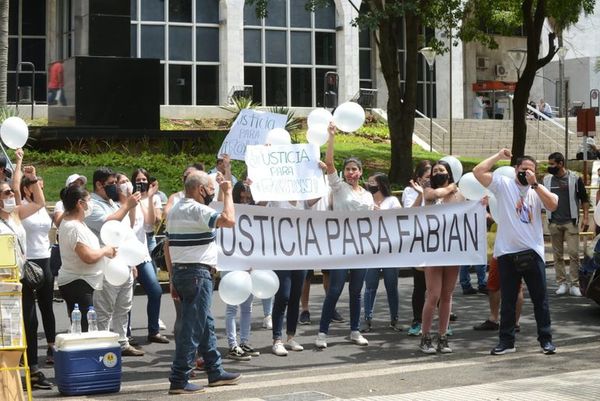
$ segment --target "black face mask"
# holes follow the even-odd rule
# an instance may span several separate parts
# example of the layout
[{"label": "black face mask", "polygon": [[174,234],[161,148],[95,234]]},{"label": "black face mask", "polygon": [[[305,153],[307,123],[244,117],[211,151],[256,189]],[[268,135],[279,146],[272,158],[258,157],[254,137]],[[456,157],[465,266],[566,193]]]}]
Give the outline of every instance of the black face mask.
[{"label": "black face mask", "polygon": [[528,185],[528,184],[526,176],[526,171],[519,171],[517,174],[517,179],[521,185],[525,186]]},{"label": "black face mask", "polygon": [[139,188],[139,192],[142,193],[143,193],[147,192],[149,184],[147,183],[149,182],[140,182],[135,184],[137,189],[138,188]]},{"label": "black face mask", "polygon": [[441,173],[439,174],[431,175],[430,179],[431,187],[434,189],[441,187],[443,184],[447,182],[449,178],[449,174],[445,173]]},{"label": "black face mask", "polygon": [[548,173],[553,175],[557,175],[559,173],[560,169],[560,167],[556,166],[549,166],[547,169]]},{"label": "black face mask", "polygon": [[205,195],[203,196],[204,200],[204,204],[208,206],[213,200],[214,198],[214,194],[215,193],[211,194],[206,193],[206,189],[205,191]]},{"label": "black face mask", "polygon": [[367,185],[367,190],[372,194],[374,194],[378,192],[379,190],[379,188],[376,184],[375,186]]},{"label": "black face mask", "polygon": [[119,196],[117,186],[116,184],[112,184],[110,185],[105,185],[104,187],[107,197],[115,202],[119,202]]}]

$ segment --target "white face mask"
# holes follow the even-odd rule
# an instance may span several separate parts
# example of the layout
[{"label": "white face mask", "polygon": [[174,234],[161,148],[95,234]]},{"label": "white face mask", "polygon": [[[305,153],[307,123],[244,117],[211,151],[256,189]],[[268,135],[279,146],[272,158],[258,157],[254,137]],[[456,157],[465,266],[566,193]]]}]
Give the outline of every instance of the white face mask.
[{"label": "white face mask", "polygon": [[127,182],[119,185],[119,188],[121,192],[122,193],[128,196],[128,195],[132,194],[133,190],[133,186],[131,182]]},{"label": "white face mask", "polygon": [[13,196],[12,198],[8,198],[3,200],[3,205],[2,210],[7,213],[12,213],[16,207],[16,200]]},{"label": "white face mask", "polygon": [[87,207],[88,208],[84,210],[84,218],[85,218],[89,217],[92,213],[93,209],[93,202],[91,201],[87,201],[86,203]]}]

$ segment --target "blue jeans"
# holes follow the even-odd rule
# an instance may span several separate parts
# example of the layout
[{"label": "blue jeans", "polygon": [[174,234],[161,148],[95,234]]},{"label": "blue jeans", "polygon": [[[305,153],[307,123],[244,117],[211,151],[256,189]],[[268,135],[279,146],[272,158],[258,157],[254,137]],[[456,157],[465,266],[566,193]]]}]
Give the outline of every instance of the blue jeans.
[{"label": "blue jeans", "polygon": [[147,305],[148,327],[148,335],[156,335],[159,331],[159,318],[162,292],[162,288],[161,288],[157,278],[155,266],[152,262],[144,262],[137,266],[138,274],[137,280],[144,289],[148,298]]},{"label": "blue jeans", "polygon": [[[348,274],[348,269],[336,269],[329,272],[329,289],[326,295],[323,305],[319,331],[326,334],[328,333],[328,329],[336,307],[337,302],[344,287],[346,278]],[[349,292],[350,320],[350,326],[352,331],[358,331],[360,322],[361,298],[361,292],[366,273],[366,269],[350,269]]]},{"label": "blue jeans", "polygon": [[[383,268],[384,283],[386,290],[391,320],[398,320],[399,297],[398,290],[398,268]],[[367,270],[365,278],[364,306],[365,320],[372,320],[376,296],[379,283],[379,268],[371,268]]]},{"label": "blue jeans", "polygon": [[[471,282],[471,278],[469,270],[470,266],[461,266],[460,268],[459,279],[461,286],[463,290],[467,289],[472,288]],[[487,286],[486,279],[486,271],[487,265],[478,265],[474,266],[476,271],[477,276],[478,288],[482,288]]]},{"label": "blue jeans", "polygon": [[261,299],[262,303],[264,317],[266,317],[272,314],[273,306],[273,297],[269,298]]},{"label": "blue jeans", "polygon": [[200,352],[204,362],[209,381],[217,380],[224,372],[222,365],[221,355],[218,350],[213,318],[211,312],[213,285],[210,272],[200,267],[192,267],[186,264],[186,268],[180,268],[182,266],[174,263],[172,281],[181,301],[181,327],[175,338],[175,354],[169,379],[173,388],[182,388],[187,384],[190,373],[195,365],[196,351]]},{"label": "blue jeans", "polygon": [[155,248],[157,244],[155,234],[154,236],[154,232],[148,232],[150,233],[146,233],[147,245],[147,247],[150,254],[154,248]]},{"label": "blue jeans", "polygon": [[509,254],[498,257],[498,269],[500,278],[501,300],[500,325],[499,336],[501,344],[511,347],[514,346],[515,338],[515,328],[516,306],[521,280],[523,278],[528,289],[534,308],[534,313],[537,325],[538,341],[542,344],[547,341],[552,341],[550,313],[547,297],[545,269],[545,264],[539,255],[535,255],[534,266],[523,272],[518,272],[512,260],[512,255]]},{"label": "blue jeans", "polygon": [[[240,344],[248,344],[250,334],[251,326],[252,304],[254,296],[251,294],[246,301],[239,305],[240,309]],[[226,305],[226,317],[225,321],[229,349],[238,345],[237,338],[237,332],[236,321],[238,305]]]},{"label": "blue jeans", "polygon": [[287,328],[286,334],[290,336],[295,336],[298,319],[301,294],[307,272],[306,270],[299,270],[297,271],[275,271],[279,279],[280,283],[279,288],[274,298],[272,317],[273,326],[272,331],[274,340],[278,340],[282,339],[282,333],[284,314],[287,310],[286,324]]}]

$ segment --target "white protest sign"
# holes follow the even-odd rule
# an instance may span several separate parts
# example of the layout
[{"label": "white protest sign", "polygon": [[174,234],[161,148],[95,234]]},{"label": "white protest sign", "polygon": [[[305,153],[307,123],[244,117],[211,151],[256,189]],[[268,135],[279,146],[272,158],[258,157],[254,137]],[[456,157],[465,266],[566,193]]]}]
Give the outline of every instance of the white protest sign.
[{"label": "white protest sign", "polygon": [[235,204],[236,225],[232,228],[222,228],[217,230],[217,244],[219,248],[218,267],[224,270],[267,269],[285,270],[395,267],[479,265],[487,263],[487,233],[485,208],[480,202],[467,201],[424,207],[352,212],[300,210],[241,205]]},{"label": "white protest sign", "polygon": [[314,144],[298,144],[296,145],[281,145],[275,146],[251,145],[246,147],[246,164],[248,168],[248,176],[252,182],[251,188],[253,199],[258,202],[265,201],[306,200],[327,196],[328,189],[319,164],[320,149]]},{"label": "white protest sign", "polygon": [[263,112],[250,109],[242,109],[239,114],[222,144],[217,156],[224,154],[228,154],[231,159],[240,160],[244,160],[247,145],[253,145],[264,144],[267,133],[274,128],[284,128],[287,121],[287,116],[282,114]]}]

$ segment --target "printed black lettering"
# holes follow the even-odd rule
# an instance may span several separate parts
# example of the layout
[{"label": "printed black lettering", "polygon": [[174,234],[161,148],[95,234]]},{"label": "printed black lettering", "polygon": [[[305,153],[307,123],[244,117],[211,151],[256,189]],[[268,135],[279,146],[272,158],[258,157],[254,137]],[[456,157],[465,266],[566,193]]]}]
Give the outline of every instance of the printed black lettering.
[{"label": "printed black lettering", "polygon": [[287,222],[292,230],[293,228],[293,224],[291,218],[287,217],[286,217],[279,219],[278,229],[278,233],[280,246],[282,251],[284,255],[289,256],[291,256],[294,252],[296,244],[293,241],[291,248],[289,250],[284,247],[282,232],[282,226],[283,222]]},{"label": "printed black lettering", "polygon": [[349,218],[345,218],[344,220],[343,227],[343,255],[346,255],[346,246],[347,244],[351,244],[354,246],[356,255],[357,254],[359,254],[359,250],[353,233],[350,225]]},{"label": "printed black lettering", "polygon": [[[340,225],[338,220],[333,218],[328,218],[326,219],[325,220],[325,228],[327,233],[327,237],[328,245],[329,255],[333,255],[332,248],[332,240],[338,239],[340,236]],[[330,229],[330,225],[332,222],[335,226],[336,231],[332,232]]]},{"label": "printed black lettering", "polygon": [[[370,218],[358,218],[357,221],[358,236],[360,242],[361,254],[365,254],[363,239],[366,240],[371,247],[371,254],[376,252],[375,246],[372,241],[370,237],[372,233],[372,227]],[[360,224],[364,222],[366,226],[366,230],[363,231],[363,227]]]},{"label": "printed black lettering", "polygon": [[252,221],[248,215],[241,215],[238,221],[238,229],[241,235],[247,238],[250,244],[250,249],[244,249],[242,241],[239,242],[238,246],[240,250],[244,256],[249,256],[253,253],[254,247],[254,241],[252,236],[250,232],[246,231],[243,225],[247,223],[248,227],[252,227]]},{"label": "printed black lettering", "polygon": [[308,254],[308,248],[309,244],[315,245],[319,255],[322,255],[322,253],[319,245],[317,240],[317,236],[313,225],[312,218],[308,218],[306,224],[306,230],[305,245],[304,243],[305,249],[305,254]]},{"label": "printed black lettering", "polygon": [[[428,214],[426,215],[428,231],[427,238],[427,252],[435,252],[438,250],[440,243],[439,233],[440,223],[438,217],[435,215]],[[432,240],[435,240],[435,245],[432,245]]]}]

